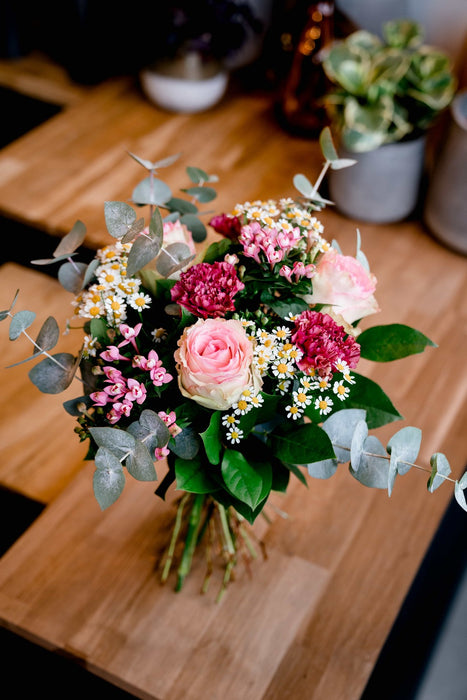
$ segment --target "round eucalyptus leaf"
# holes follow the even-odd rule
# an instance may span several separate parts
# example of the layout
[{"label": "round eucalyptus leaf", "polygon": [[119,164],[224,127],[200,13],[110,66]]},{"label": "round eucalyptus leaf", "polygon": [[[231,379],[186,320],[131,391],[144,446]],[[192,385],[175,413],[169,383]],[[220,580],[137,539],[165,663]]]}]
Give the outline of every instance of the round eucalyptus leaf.
[{"label": "round eucalyptus leaf", "polygon": [[195,167],[187,166],[186,171],[190,179],[194,184],[198,185],[201,183],[209,181],[209,175],[203,170],[199,168]]},{"label": "round eucalyptus leaf", "polygon": [[338,157],[333,141],[331,131],[329,127],[325,127],[321,132],[319,136],[319,144],[322,152],[327,161],[337,161]]},{"label": "round eucalyptus leaf", "polygon": [[82,244],[86,235],[86,226],[81,220],[77,220],[69,233],[63,237],[53,254],[54,259],[63,256],[67,257],[79,248]]},{"label": "round eucalyptus leaf", "polygon": [[188,214],[181,216],[180,221],[191,231],[192,235],[194,241],[198,243],[202,242],[206,239],[207,235],[207,231],[206,227],[200,219],[196,216],[192,214]]},{"label": "round eucalyptus leaf", "polygon": [[95,462],[96,468],[93,478],[93,487],[95,496],[102,510],[104,510],[114,503],[122,493],[125,483],[125,476],[121,465],[118,459],[109,451],[105,448],[99,448],[96,454]]},{"label": "round eucalyptus leaf", "polygon": [[105,220],[107,229],[111,236],[117,239],[121,239],[125,235],[135,222],[137,215],[133,208],[125,202],[115,201],[107,201],[104,206]]},{"label": "round eucalyptus leaf", "polygon": [[54,348],[58,342],[60,334],[58,323],[52,316],[49,316],[43,324],[36,339],[36,346],[34,349],[34,354],[45,351],[47,352]]},{"label": "round eucalyptus leaf", "polygon": [[357,472],[360,466],[363,455],[364,444],[366,439],[368,436],[368,427],[365,420],[361,420],[356,424],[351,443],[350,454],[350,462],[354,471]]},{"label": "round eucalyptus leaf", "polygon": [[336,472],[338,465],[337,460],[329,459],[307,464],[306,467],[310,476],[314,478],[323,479],[327,479],[331,477]]},{"label": "round eucalyptus leaf", "polygon": [[293,183],[295,187],[303,196],[308,197],[312,195],[313,191],[313,187],[311,183],[308,178],[304,175],[299,173],[294,175],[293,179]]},{"label": "round eucalyptus leaf", "polygon": [[353,470],[350,464],[349,469],[352,476],[365,486],[373,488],[386,489],[388,484],[388,456],[384,447],[378,438],[373,435],[369,435],[365,441],[363,452],[358,471]]},{"label": "round eucalyptus leaf", "polygon": [[76,295],[82,290],[87,269],[87,265],[85,263],[77,262],[76,263],[66,262],[59,267],[58,274],[58,279],[64,289]]},{"label": "round eucalyptus leaf", "polygon": [[187,188],[188,189],[182,189],[183,192],[185,192],[196,199],[201,203],[205,203],[209,202],[213,200],[217,197],[217,191],[210,187],[198,186]]},{"label": "round eucalyptus leaf", "polygon": [[160,206],[165,204],[171,197],[172,193],[169,187],[162,181],[153,177],[148,177],[138,184],[133,191],[132,198],[135,203],[142,205],[149,205]]},{"label": "round eucalyptus leaf", "polygon": [[10,324],[9,331],[9,339],[13,341],[17,339],[22,333],[25,330],[32,325],[36,317],[35,312],[30,311],[26,310],[22,310],[14,314]]},{"label": "round eucalyptus leaf", "polygon": [[195,204],[187,200],[180,198],[173,197],[167,202],[165,206],[172,212],[177,212],[181,214],[185,214],[189,213],[194,214],[198,212],[198,209]]},{"label": "round eucalyptus leaf", "polygon": [[164,277],[168,277],[181,269],[187,265],[194,259],[195,255],[192,254],[188,245],[180,242],[177,242],[169,245],[162,249],[156,263],[156,270]]},{"label": "round eucalyptus leaf", "polygon": [[150,454],[147,445],[137,439],[134,451],[127,458],[125,465],[130,475],[134,478],[140,481],[155,481],[157,477],[154,465],[153,459]]},{"label": "round eucalyptus leaf", "polygon": [[338,411],[325,420],[322,425],[322,429],[326,432],[332,443],[337,460],[341,463],[347,463],[350,459],[350,452],[353,435],[357,424],[361,421],[365,421],[366,417],[366,412],[362,409],[344,409]]},{"label": "round eucalyptus leaf", "polygon": [[134,242],[129,253],[127,261],[127,276],[132,277],[133,276],[146,265],[156,258],[160,250],[160,241],[143,236],[139,236]]},{"label": "round eucalyptus leaf", "polygon": [[78,365],[75,357],[67,353],[58,353],[49,358],[45,358],[29,371],[28,376],[31,381],[42,393],[51,394],[61,393],[70,385],[75,375]]},{"label": "round eucalyptus leaf", "polygon": [[86,287],[94,278],[96,269],[100,266],[100,262],[98,258],[94,258],[88,265],[85,272],[82,285],[82,288]]}]

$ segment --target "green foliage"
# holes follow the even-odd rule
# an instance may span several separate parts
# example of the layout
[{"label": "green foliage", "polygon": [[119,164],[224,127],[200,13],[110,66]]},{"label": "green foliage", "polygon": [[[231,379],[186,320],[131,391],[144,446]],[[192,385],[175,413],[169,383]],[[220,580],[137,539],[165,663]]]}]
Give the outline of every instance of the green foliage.
[{"label": "green foliage", "polygon": [[430,126],[439,112],[449,105],[455,93],[457,82],[448,56],[439,49],[422,44],[423,38],[422,26],[409,20],[403,19],[389,22],[383,25],[384,40],[365,30],[358,30],[342,40],[334,42],[327,54],[323,63],[324,69],[333,86],[324,97],[324,103],[332,124],[342,143],[349,151],[360,152],[372,150],[384,144],[401,140],[411,134],[419,134]]},{"label": "green foliage", "polygon": [[353,371],[352,375],[355,379],[355,383],[348,399],[346,399],[346,407],[351,408],[364,409],[366,412],[366,417],[369,428],[374,429],[403,418],[381,387],[372,380]]},{"label": "green foliage", "polygon": [[376,362],[388,362],[403,358],[414,354],[423,352],[428,346],[435,347],[437,345],[419,331],[403,324],[389,324],[387,325],[374,326],[365,330],[359,335],[358,340],[360,347],[361,357]]}]

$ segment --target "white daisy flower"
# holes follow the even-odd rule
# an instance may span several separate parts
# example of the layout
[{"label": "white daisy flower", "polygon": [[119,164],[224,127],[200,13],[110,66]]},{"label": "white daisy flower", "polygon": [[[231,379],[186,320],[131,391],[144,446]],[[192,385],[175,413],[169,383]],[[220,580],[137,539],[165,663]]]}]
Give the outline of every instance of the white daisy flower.
[{"label": "white daisy flower", "polygon": [[333,404],[333,400],[328,397],[323,397],[321,394],[315,401],[314,405],[315,409],[319,411],[321,415],[326,415],[331,412]]},{"label": "white daisy flower", "polygon": [[343,380],[339,381],[334,382],[333,387],[333,391],[341,401],[345,400],[348,396],[350,392],[350,389],[343,384]]},{"label": "white daisy flower", "polygon": [[232,414],[227,414],[222,417],[222,424],[226,427],[230,428],[235,426],[240,421]]},{"label": "white daisy flower", "polygon": [[229,441],[233,444],[235,443],[239,443],[240,441],[243,437],[243,432],[242,430],[235,427],[233,427],[227,432],[226,436]]},{"label": "white daisy flower", "polygon": [[133,294],[127,298],[128,303],[134,310],[141,311],[150,307],[152,301],[150,296],[142,292],[138,292]]},{"label": "white daisy flower", "polygon": [[251,403],[245,398],[240,398],[238,402],[233,404],[232,407],[234,414],[239,415],[244,415],[250,411],[252,407]]},{"label": "white daisy flower", "polygon": [[299,418],[303,415],[303,409],[302,409],[298,406],[294,404],[286,407],[287,414],[287,418],[291,418],[295,420]]},{"label": "white daisy flower", "polygon": [[311,397],[306,393],[302,391],[295,391],[292,393],[292,397],[295,405],[301,406],[301,407],[310,405],[311,403]]}]

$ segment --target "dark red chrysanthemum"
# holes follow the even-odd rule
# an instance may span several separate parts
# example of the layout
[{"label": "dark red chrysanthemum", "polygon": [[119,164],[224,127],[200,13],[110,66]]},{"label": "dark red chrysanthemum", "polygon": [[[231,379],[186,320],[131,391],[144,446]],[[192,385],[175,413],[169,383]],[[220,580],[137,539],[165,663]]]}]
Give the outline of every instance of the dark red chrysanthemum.
[{"label": "dark red chrysanthemum", "polygon": [[330,315],[315,311],[306,310],[295,319],[295,330],[291,338],[293,343],[303,352],[303,356],[298,363],[299,368],[307,374],[311,374],[313,369],[317,371],[320,376],[327,376],[335,372],[337,360],[346,362],[350,368],[356,367],[360,358],[360,346],[353,336],[348,335],[343,327],[336,323]]},{"label": "dark red chrysanthemum", "polygon": [[239,280],[234,266],[226,262],[216,262],[212,264],[202,263],[194,265],[180,275],[180,279],[171,289],[172,300],[193,314],[204,319],[209,318],[224,317],[227,312],[236,310],[232,299],[236,293],[244,288],[244,284]]}]

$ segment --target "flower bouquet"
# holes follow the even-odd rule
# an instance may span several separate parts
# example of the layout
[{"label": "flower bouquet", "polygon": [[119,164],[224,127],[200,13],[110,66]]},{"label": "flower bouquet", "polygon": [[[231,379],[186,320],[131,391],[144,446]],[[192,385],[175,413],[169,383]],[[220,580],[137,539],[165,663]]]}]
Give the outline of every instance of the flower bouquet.
[{"label": "flower bouquet", "polygon": [[[207,567],[202,591],[206,590],[216,562],[222,566],[222,596],[238,561],[256,557],[257,544],[251,526],[260,515],[266,517],[271,492],[286,492],[290,479],[330,478],[342,464],[349,463],[350,476],[367,486],[392,491],[396,477],[415,467],[427,470],[430,493],[446,480],[453,482],[456,500],[466,510],[467,473],[458,481],[451,480],[448,460],[441,452],[432,455],[429,468],[415,464],[421,443],[421,430],[404,426],[384,445],[368,431],[402,418],[383,389],[357,371],[360,358],[378,362],[400,359],[434,345],[424,334],[403,324],[376,325],[361,331],[359,321],[380,310],[375,297],[376,279],[362,250],[358,230],[356,257],[344,255],[335,241],[329,243],[315,214],[329,203],[317,191],[326,171],[353,165],[338,157],[328,127],[319,136],[325,164],[314,186],[302,173],[294,176],[295,197],[237,204],[230,213],[211,216],[208,225],[219,235],[213,244],[197,247],[208,235],[199,206],[216,198],[215,178],[196,166],[185,169],[191,182],[178,198],[156,174],[176,161],[176,155],[154,163],[130,154],[149,174],[133,191],[132,202],[105,202],[105,221],[112,241],[87,265],[74,259],[87,231],[79,220],[48,259],[32,261],[38,265],[59,264],[58,279],[73,296],[74,315],[67,331],[79,331],[78,354],[51,353],[60,338],[56,319],[47,317],[34,342],[28,332],[36,316],[31,310],[14,311],[18,292],[8,310],[0,312],[0,320],[10,319],[9,336],[12,341],[24,333],[34,344],[34,354],[21,362],[39,359],[28,375],[39,391],[56,394],[78,381],[80,394],[63,407],[76,418],[78,439],[89,442],[87,458],[94,463],[93,490],[101,509],[107,509],[122,495],[127,477],[153,482],[163,473],[155,492],[163,500],[174,486],[176,497],[173,527],[160,568],[163,582],[176,570],[176,591],[181,589],[198,547],[205,547]],[[149,207],[148,223],[135,209]]]}]

